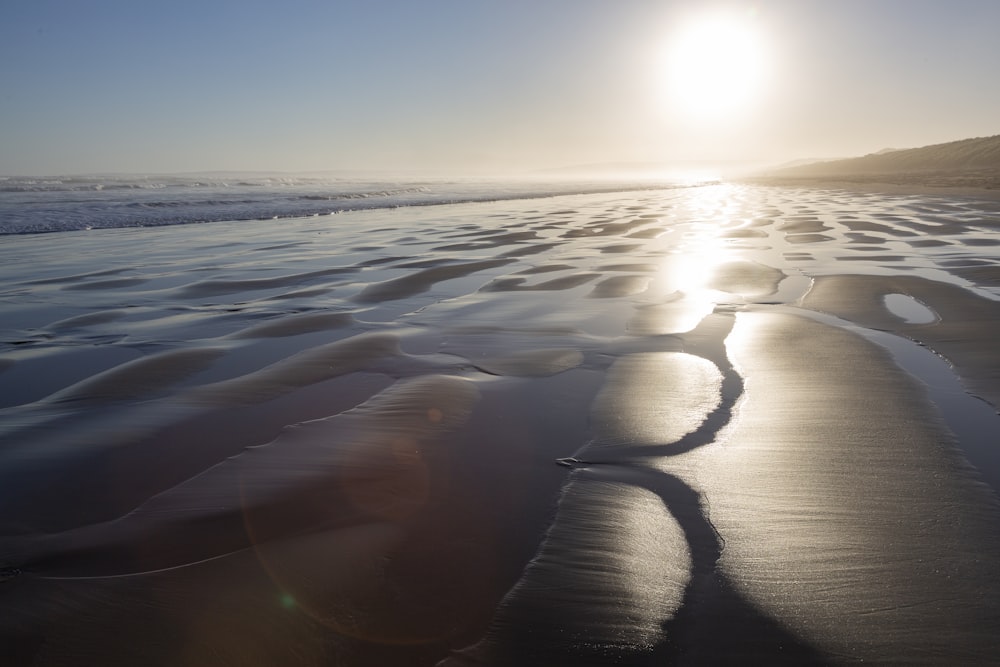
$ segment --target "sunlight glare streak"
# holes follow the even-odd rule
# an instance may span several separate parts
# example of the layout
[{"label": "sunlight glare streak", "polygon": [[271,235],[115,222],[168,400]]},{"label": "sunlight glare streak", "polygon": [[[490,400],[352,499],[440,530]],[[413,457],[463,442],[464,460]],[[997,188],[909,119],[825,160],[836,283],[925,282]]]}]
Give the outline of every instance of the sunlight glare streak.
[{"label": "sunlight glare streak", "polygon": [[688,298],[708,303],[713,301],[713,290],[708,288],[708,283],[717,266],[727,260],[730,254],[721,233],[730,217],[727,205],[732,196],[732,185],[720,184],[698,188],[696,192],[692,192],[689,204],[683,214],[686,219],[680,226],[682,233],[674,248],[663,258],[659,275],[660,288],[664,293],[677,292],[685,294]]}]

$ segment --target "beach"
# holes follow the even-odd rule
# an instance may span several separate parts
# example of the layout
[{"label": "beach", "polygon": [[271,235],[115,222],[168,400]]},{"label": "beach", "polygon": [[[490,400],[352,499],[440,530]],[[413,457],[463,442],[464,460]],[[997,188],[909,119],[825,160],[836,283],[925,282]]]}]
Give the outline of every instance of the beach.
[{"label": "beach", "polygon": [[1000,649],[1000,199],[980,192],[909,192],[713,183],[696,186],[398,206],[284,218],[3,236],[0,241],[0,641],[11,665],[555,665],[989,663]]}]

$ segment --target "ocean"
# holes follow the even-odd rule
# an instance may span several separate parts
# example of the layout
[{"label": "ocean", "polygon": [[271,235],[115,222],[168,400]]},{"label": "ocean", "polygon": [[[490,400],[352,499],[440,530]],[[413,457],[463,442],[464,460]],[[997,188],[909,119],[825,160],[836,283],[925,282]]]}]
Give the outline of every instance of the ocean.
[{"label": "ocean", "polygon": [[681,186],[685,184],[671,179],[596,180],[542,179],[503,180],[383,178],[319,175],[213,173],[209,174],[165,175],[22,177],[0,177],[0,235],[73,231],[112,228],[143,227],[212,222],[279,219],[329,215],[348,211],[548,197],[559,195],[609,192]]}]

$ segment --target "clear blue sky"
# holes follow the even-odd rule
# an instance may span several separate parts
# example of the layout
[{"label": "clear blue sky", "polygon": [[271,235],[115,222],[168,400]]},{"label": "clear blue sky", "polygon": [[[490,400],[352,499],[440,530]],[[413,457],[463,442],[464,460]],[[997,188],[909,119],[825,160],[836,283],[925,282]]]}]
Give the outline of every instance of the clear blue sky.
[{"label": "clear blue sky", "polygon": [[848,155],[1000,133],[1000,0],[782,0],[720,3],[751,19],[767,55],[767,79],[754,99],[752,112],[706,125],[687,121],[665,108],[662,55],[678,25],[710,3],[663,0],[487,0],[215,1],[5,0],[0,23],[0,174],[253,170],[533,168],[602,162],[693,160],[781,160]]}]

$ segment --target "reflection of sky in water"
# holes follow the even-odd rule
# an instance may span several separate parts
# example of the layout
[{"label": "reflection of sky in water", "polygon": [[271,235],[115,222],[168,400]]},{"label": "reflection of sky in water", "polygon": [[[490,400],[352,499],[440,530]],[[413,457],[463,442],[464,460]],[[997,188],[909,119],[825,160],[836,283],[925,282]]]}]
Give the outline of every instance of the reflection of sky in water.
[{"label": "reflection of sky in water", "polygon": [[937,315],[929,308],[916,299],[910,296],[902,294],[888,294],[884,296],[884,302],[887,309],[908,324],[925,324],[934,322],[938,319]]},{"label": "reflection of sky in water", "polygon": [[670,444],[700,426],[709,412],[718,405],[721,374],[715,365],[703,358],[688,354],[672,352],[628,354],[615,362],[609,370],[605,386],[595,400],[590,414],[596,441],[587,447],[587,451],[617,444]]}]

